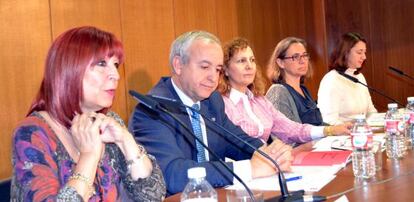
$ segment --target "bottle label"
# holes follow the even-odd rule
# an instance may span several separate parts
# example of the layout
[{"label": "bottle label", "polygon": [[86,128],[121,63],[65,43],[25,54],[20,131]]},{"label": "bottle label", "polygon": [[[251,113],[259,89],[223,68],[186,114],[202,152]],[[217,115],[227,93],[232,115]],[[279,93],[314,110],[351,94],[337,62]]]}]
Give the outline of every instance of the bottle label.
[{"label": "bottle label", "polygon": [[351,133],[352,144],[353,148],[364,149],[368,149],[372,148],[373,136],[372,132],[359,132],[357,133]]},{"label": "bottle label", "polygon": [[404,130],[404,123],[403,121],[393,120],[386,120],[385,123],[385,128],[386,132],[398,132],[396,131],[403,132]]},{"label": "bottle label", "polygon": [[409,113],[409,118],[410,116],[409,120],[409,123],[412,124],[414,123],[414,112],[410,112],[412,113]]}]

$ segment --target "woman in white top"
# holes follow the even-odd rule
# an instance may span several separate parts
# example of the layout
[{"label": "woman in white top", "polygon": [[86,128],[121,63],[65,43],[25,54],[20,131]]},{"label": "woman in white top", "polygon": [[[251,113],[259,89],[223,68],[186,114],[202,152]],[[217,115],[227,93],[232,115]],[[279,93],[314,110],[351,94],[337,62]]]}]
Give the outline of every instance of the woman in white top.
[{"label": "woman in white top", "polygon": [[368,113],[377,112],[373,104],[368,88],[360,84],[353,82],[340,74],[346,74],[351,76],[366,84],[365,78],[360,71],[366,59],[366,41],[360,34],[354,33],[345,33],[342,37],[331,57],[330,71],[322,78],[319,88],[318,95],[318,106],[321,112],[324,122],[331,124],[338,124],[346,121],[350,121],[355,114],[363,114],[367,115]]}]

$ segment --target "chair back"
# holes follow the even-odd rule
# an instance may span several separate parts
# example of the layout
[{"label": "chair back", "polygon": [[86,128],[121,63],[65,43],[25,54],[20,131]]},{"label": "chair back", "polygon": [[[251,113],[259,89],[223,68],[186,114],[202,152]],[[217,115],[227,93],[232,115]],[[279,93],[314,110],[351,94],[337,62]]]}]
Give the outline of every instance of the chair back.
[{"label": "chair back", "polygon": [[0,201],[10,201],[10,193],[11,183],[11,179],[4,179],[6,180],[1,180],[0,183]]}]

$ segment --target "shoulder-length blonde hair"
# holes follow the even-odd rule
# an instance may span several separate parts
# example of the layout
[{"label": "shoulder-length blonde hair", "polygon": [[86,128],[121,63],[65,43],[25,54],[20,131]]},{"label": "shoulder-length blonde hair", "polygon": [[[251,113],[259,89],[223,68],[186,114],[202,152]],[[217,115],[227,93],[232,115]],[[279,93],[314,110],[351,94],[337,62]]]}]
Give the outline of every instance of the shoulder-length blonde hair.
[{"label": "shoulder-length blonde hair", "polygon": [[[241,38],[236,38],[226,43],[223,48],[224,53],[223,70],[221,74],[220,73],[220,78],[218,87],[218,91],[223,95],[227,95],[230,91],[231,87],[229,82],[229,78],[224,73],[227,68],[229,68],[230,61],[235,54],[242,50],[246,49],[248,47],[252,48],[251,47],[248,42],[247,39]],[[256,65],[256,73],[254,81],[249,86],[248,84],[248,88],[254,95],[255,96],[263,96],[265,92],[265,84],[263,76],[258,65]]]},{"label": "shoulder-length blonde hair", "polygon": [[[294,37],[288,37],[283,39],[277,44],[268,63],[268,71],[272,72],[270,76],[271,79],[273,83],[284,83],[285,81],[285,72],[277,63],[277,59],[283,59],[286,57],[286,53],[292,44],[298,43],[302,44],[305,48],[306,51],[307,49],[307,45],[305,41],[303,39]],[[313,72],[311,63],[309,61],[308,66],[308,70],[306,74],[306,75],[301,77],[301,83],[303,83],[305,79],[305,78],[309,78],[312,76]]]}]

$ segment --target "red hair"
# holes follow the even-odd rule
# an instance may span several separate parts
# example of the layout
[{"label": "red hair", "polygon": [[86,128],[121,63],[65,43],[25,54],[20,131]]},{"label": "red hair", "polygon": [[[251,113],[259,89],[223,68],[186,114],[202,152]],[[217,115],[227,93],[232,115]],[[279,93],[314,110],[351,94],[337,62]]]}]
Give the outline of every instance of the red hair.
[{"label": "red hair", "polygon": [[[92,66],[96,64],[107,57],[116,56],[121,64],[123,60],[123,47],[121,42],[111,33],[92,27],[77,27],[69,30],[60,35],[52,44],[50,48],[46,59],[44,77],[36,97],[29,110],[28,115],[35,111],[46,111],[57,121],[67,128],[71,126],[71,121],[76,113],[82,114],[80,105],[83,100],[83,78],[87,67]],[[98,112],[106,112],[109,108],[104,108]]]},{"label": "red hair", "polygon": [[[228,95],[231,89],[231,87],[228,76],[224,75],[224,71],[229,68],[230,61],[239,51],[244,50],[249,47],[251,47],[247,39],[243,38],[235,38],[230,41],[224,45],[223,49],[224,55],[224,64],[222,73],[220,74],[220,78],[219,83],[217,89],[222,95]],[[252,92],[254,96],[263,96],[265,92],[265,86],[264,79],[260,70],[259,66],[257,65],[255,77],[252,83],[246,87]]]}]

